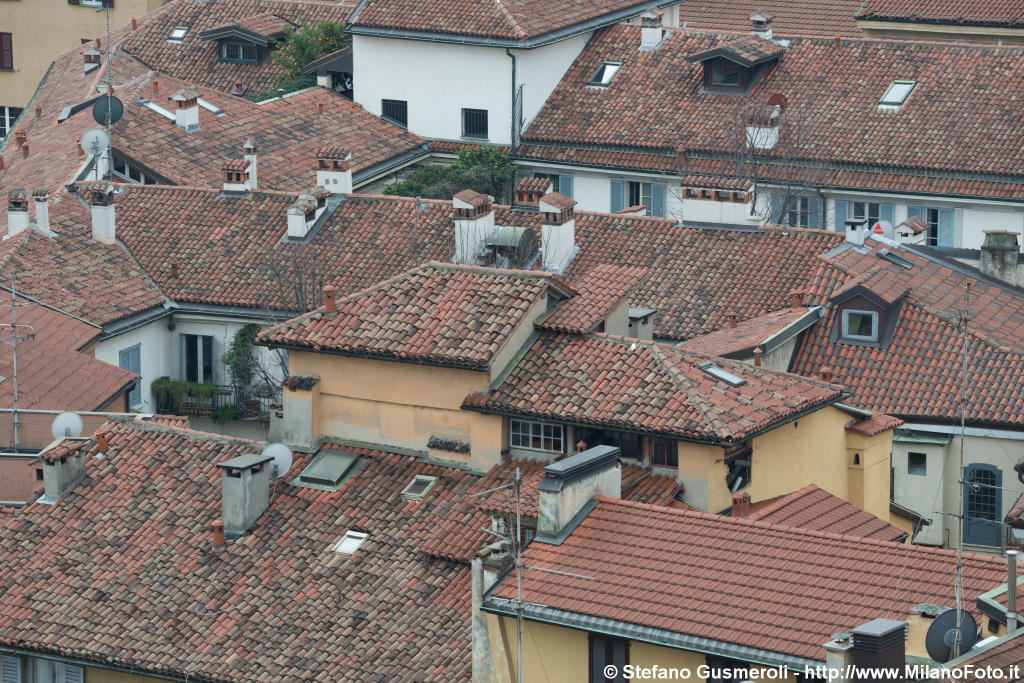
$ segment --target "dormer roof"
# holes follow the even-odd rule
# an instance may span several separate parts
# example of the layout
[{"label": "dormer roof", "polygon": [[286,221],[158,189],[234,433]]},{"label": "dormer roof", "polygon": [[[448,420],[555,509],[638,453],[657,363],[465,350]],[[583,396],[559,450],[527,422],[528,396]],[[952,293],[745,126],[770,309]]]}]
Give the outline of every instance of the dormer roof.
[{"label": "dormer roof", "polygon": [[777,42],[751,35],[725,41],[714,47],[686,57],[687,62],[704,62],[712,58],[720,57],[749,68],[781,57],[785,50],[783,46]]},{"label": "dormer roof", "polygon": [[293,23],[273,13],[264,13],[259,15],[243,18],[238,21],[223,25],[201,32],[199,37],[203,40],[219,40],[235,38],[263,46],[268,46],[271,39],[284,34],[287,29],[296,27]]}]

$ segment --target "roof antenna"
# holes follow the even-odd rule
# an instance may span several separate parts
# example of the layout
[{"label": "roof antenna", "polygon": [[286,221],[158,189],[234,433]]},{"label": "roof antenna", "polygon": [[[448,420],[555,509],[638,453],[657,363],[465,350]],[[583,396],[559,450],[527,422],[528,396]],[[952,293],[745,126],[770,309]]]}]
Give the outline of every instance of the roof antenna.
[{"label": "roof antenna", "polygon": [[[964,611],[963,604],[963,584],[962,580],[963,564],[964,514],[964,488],[966,484],[964,472],[965,419],[967,395],[967,375],[968,367],[967,358],[970,280],[965,279],[963,283],[963,312],[961,316],[962,338],[961,398],[960,405],[959,492],[957,561],[955,584],[956,624],[951,660],[961,656],[961,647],[963,643],[962,624]],[[973,633],[969,641],[973,643]]]}]

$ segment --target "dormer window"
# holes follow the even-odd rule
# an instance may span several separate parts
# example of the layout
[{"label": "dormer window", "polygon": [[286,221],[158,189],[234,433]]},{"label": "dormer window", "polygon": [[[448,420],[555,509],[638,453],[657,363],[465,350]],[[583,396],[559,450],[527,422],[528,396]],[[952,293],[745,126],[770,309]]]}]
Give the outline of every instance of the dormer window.
[{"label": "dormer window", "polygon": [[604,61],[595,72],[587,84],[592,86],[607,87],[623,64],[620,62]]},{"label": "dormer window", "polygon": [[723,64],[711,66],[710,81],[710,85],[723,86],[739,86],[741,82],[740,67]]},{"label": "dormer window", "polygon": [[180,43],[187,34],[189,30],[190,26],[175,26],[172,30],[168,37],[168,42]]},{"label": "dormer window", "polygon": [[763,38],[752,36],[745,36],[721,42],[714,47],[686,57],[687,62],[702,64],[704,88],[712,92],[739,94],[749,91],[761,77],[769,71],[776,62],[782,58],[785,50],[781,44]]},{"label": "dormer window", "polygon": [[898,110],[904,103],[916,85],[916,81],[902,80],[895,80],[878,103],[878,110]]},{"label": "dormer window", "polygon": [[259,56],[258,46],[245,43],[225,41],[221,43],[221,61],[251,64],[257,64]]},{"label": "dormer window", "polygon": [[842,314],[842,336],[847,339],[862,341],[874,342],[878,340],[878,314],[873,311],[850,309],[843,309]]}]

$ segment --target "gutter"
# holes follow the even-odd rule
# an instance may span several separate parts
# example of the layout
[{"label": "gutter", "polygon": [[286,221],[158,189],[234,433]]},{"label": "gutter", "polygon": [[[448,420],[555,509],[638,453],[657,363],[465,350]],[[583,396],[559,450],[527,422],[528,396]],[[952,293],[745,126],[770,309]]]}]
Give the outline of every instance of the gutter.
[{"label": "gutter", "polygon": [[[543,605],[523,602],[523,616],[531,621],[648,643],[655,645],[744,661],[749,663],[773,667],[786,667],[790,670],[802,671],[807,667],[817,668],[823,665],[821,661],[774,652],[737,644],[599,617],[580,614]],[[481,611],[501,616],[516,617],[518,613],[515,600],[494,597],[490,592],[484,596]]]},{"label": "gutter", "polygon": [[364,359],[397,362],[423,366],[441,367],[474,371],[487,373],[489,369],[488,367],[463,363],[432,361],[375,354],[341,351],[329,349],[315,349],[311,347],[288,344],[281,344],[257,340],[253,345],[271,348],[278,348],[293,351],[334,355]]},{"label": "gutter", "polygon": [[353,189],[374,181],[398,168],[403,167],[420,160],[432,154],[428,142],[416,148],[353,173]]},{"label": "gutter", "polygon": [[109,664],[96,659],[77,658],[64,656],[41,649],[37,650],[28,648],[0,645],[0,652],[17,656],[39,658],[82,666],[114,671],[134,676],[141,676],[171,681],[212,681],[217,680],[206,676],[186,673],[186,677],[163,674],[147,669]]}]

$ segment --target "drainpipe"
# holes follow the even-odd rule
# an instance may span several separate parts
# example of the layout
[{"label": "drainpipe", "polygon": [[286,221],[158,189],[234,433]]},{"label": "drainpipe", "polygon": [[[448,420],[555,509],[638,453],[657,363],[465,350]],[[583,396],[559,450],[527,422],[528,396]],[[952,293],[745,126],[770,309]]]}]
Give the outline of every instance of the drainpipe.
[{"label": "drainpipe", "polygon": [[1007,628],[1007,633],[1012,633],[1018,629],[1017,603],[1017,558],[1018,552],[1014,550],[1008,550],[1006,553],[1008,565],[1007,604],[1007,612],[1006,616]]},{"label": "drainpipe", "polygon": [[517,64],[515,55],[512,54],[509,47],[506,47],[506,54],[512,61],[511,78],[511,103],[512,105],[510,131],[510,152],[514,153],[518,146],[518,142],[516,134],[516,122],[515,113],[517,92],[516,79],[516,68]]}]

